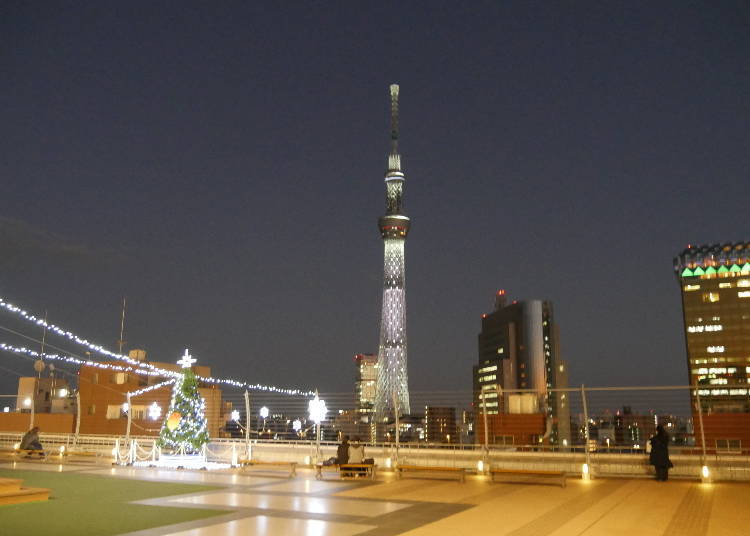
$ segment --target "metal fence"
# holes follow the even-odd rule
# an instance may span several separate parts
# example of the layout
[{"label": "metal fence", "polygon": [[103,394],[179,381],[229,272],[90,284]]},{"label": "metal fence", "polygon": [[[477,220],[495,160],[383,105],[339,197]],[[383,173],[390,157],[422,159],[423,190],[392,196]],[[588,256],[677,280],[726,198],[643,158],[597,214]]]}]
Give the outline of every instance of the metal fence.
[{"label": "metal fence", "polygon": [[[342,435],[359,435],[371,456],[385,467],[399,462],[430,463],[479,468],[480,464],[554,468],[577,473],[585,463],[596,474],[648,474],[648,440],[660,423],[671,435],[670,450],[677,474],[694,475],[706,464],[716,467],[724,479],[747,479],[750,450],[750,412],[716,413],[704,410],[699,390],[687,386],[581,387],[538,392],[528,390],[496,391],[494,398],[470,391],[412,391],[411,398],[412,415],[400,417],[398,434],[388,435],[396,423],[363,423],[367,406],[359,407],[352,392],[319,393],[329,407],[319,442],[308,414],[308,399],[269,393],[248,393],[224,390],[221,409],[214,417],[222,424],[208,446],[208,457],[220,461],[250,455],[273,459],[293,459],[302,464],[334,456],[337,442]],[[120,460],[131,456],[143,461],[154,455],[154,436],[164,415],[160,415],[149,429],[134,421],[130,433],[117,436],[42,433],[45,446],[111,452],[118,447]],[[20,433],[0,433],[0,445],[7,447],[20,441]],[[737,401],[748,406],[748,395],[738,394]],[[153,400],[166,411],[168,400]],[[443,425],[442,433],[434,433],[435,427]],[[373,432],[379,426],[382,433]]]}]

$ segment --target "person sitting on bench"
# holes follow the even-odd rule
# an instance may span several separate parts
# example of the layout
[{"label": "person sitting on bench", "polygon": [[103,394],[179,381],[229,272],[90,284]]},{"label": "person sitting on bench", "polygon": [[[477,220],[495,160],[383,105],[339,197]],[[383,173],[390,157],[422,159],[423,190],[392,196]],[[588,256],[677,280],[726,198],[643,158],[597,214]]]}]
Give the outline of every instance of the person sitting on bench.
[{"label": "person sitting on bench", "polygon": [[[354,437],[352,442],[349,444],[348,453],[348,464],[363,464],[364,458],[364,446],[360,442],[360,437]],[[361,468],[356,471],[356,475],[362,474],[364,472]]]},{"label": "person sitting on bench", "polygon": [[40,430],[38,426],[33,426],[30,430],[26,432],[21,441],[20,446],[20,450],[38,451],[42,451],[40,455],[43,451],[43,448],[40,442],[39,435]]}]

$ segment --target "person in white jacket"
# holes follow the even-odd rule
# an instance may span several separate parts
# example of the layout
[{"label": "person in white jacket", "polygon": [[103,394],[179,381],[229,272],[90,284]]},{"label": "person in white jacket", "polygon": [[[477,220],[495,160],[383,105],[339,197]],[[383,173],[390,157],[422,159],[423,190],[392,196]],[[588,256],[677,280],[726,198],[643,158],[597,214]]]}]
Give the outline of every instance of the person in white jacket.
[{"label": "person in white jacket", "polygon": [[349,448],[348,450],[349,454],[348,463],[351,464],[362,464],[364,459],[364,446],[360,442],[360,438],[355,436],[349,444]]}]

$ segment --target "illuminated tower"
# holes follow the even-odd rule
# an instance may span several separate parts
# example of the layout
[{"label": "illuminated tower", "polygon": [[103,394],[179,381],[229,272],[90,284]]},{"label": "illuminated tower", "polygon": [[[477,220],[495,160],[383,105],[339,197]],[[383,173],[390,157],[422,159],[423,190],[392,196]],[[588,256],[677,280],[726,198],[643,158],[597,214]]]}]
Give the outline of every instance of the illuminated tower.
[{"label": "illuminated tower", "polygon": [[378,369],[375,405],[375,412],[378,420],[394,414],[394,408],[398,414],[410,414],[407,367],[407,354],[404,250],[406,237],[409,230],[410,220],[403,212],[403,189],[405,177],[401,170],[400,155],[398,149],[398,104],[399,86],[393,83],[390,87],[391,105],[391,146],[385,178],[386,192],[386,214],[379,218],[378,224],[384,244],[384,282],[378,358]]}]

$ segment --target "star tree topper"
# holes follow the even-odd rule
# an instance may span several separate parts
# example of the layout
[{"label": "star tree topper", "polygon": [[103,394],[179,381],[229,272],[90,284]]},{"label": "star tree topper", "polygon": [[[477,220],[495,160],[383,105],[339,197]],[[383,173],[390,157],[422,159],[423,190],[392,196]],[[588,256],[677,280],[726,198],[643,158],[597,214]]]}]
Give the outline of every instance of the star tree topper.
[{"label": "star tree topper", "polygon": [[180,360],[177,361],[177,364],[179,364],[184,368],[189,368],[191,367],[193,363],[197,362],[197,360],[190,355],[188,349],[185,349],[185,353]]}]

